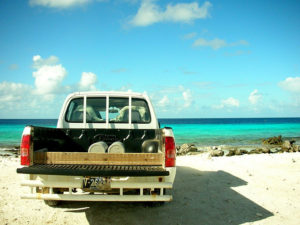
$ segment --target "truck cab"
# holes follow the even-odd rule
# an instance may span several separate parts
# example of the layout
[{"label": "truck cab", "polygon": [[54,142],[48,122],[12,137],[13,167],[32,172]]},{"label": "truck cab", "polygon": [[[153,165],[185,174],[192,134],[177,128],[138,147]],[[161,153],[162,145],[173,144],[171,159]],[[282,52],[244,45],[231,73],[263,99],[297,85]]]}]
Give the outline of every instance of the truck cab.
[{"label": "truck cab", "polygon": [[138,93],[124,92],[78,92],[69,95],[66,99],[61,111],[58,122],[57,128],[95,128],[118,129],[159,129],[159,125],[151,102],[147,95]]}]

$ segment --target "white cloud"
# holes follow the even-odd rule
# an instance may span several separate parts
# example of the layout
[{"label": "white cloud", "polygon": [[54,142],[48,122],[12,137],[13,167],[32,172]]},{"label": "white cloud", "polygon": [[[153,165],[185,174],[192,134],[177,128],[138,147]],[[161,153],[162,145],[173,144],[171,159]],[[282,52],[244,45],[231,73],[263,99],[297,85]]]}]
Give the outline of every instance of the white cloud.
[{"label": "white cloud", "polygon": [[230,97],[227,99],[222,101],[222,103],[224,106],[231,107],[239,107],[239,100],[236,99],[232,97]]},{"label": "white cloud", "polygon": [[299,94],[300,92],[300,77],[289,77],[287,78],[283,81],[279,82],[279,86],[283,89],[289,91],[289,92]]},{"label": "white cloud", "polygon": [[28,85],[20,83],[6,82],[5,81],[0,83],[0,117],[3,118],[51,118],[57,118],[62,104],[65,97],[54,95],[37,95],[33,86]]},{"label": "white cloud", "polygon": [[29,0],[29,4],[32,6],[40,6],[52,8],[65,9],[73,7],[80,6],[84,5],[92,1],[90,0]]},{"label": "white cloud", "polygon": [[240,101],[232,97],[230,97],[224,100],[222,100],[220,105],[213,106],[213,108],[220,109],[227,108],[231,108],[235,107],[238,108],[240,104],[239,102]]},{"label": "white cloud", "polygon": [[[31,93],[31,87],[28,85],[23,84],[19,83],[7,82],[5,81],[0,83],[0,103],[10,102],[14,102],[20,100],[22,96],[26,93]],[[1,107],[3,105],[1,104],[0,104]]]},{"label": "white cloud", "polygon": [[39,55],[35,55],[35,57],[34,55],[32,59],[33,61],[33,68],[37,69],[41,68],[41,67],[46,65],[51,66],[57,64],[59,61],[58,57],[54,56],[50,56],[49,58],[44,59]]},{"label": "white cloud", "polygon": [[[51,95],[61,91],[61,84],[64,78],[66,77],[67,73],[66,69],[60,65],[47,65],[47,58],[46,60],[45,60],[46,64],[46,65],[42,65],[42,63],[39,64],[37,71],[33,72],[33,77],[35,78],[36,94]],[[38,59],[34,57],[33,59],[34,63],[34,67],[37,60],[38,61],[39,61],[43,59]]]},{"label": "white cloud", "polygon": [[186,108],[190,107],[193,101],[192,96],[190,89],[186,89],[188,90],[185,90],[182,94],[184,100],[184,104],[183,107]]},{"label": "white cloud", "polygon": [[256,105],[262,97],[262,96],[258,91],[256,88],[255,90],[251,92],[248,98],[248,99],[252,105]]},{"label": "white cloud", "polygon": [[96,90],[95,85],[97,81],[97,77],[94,73],[88,72],[83,72],[79,82],[68,86],[64,85],[63,82],[67,74],[66,70],[62,65],[58,64],[59,59],[55,56],[43,59],[41,56],[37,55],[32,58],[34,70],[32,74],[34,79],[34,85],[28,85],[20,83],[6,82],[7,81],[0,82],[0,118],[57,118],[65,96],[71,92],[78,91],[83,91]]},{"label": "white cloud", "polygon": [[96,90],[95,84],[97,83],[97,78],[96,74],[95,74],[91,72],[83,72],[81,76],[81,78],[78,85],[79,90],[84,91],[92,91]]},{"label": "white cloud", "polygon": [[191,107],[194,102],[194,101],[191,90],[184,87],[184,86],[180,85],[179,86],[175,86],[167,87],[165,86],[159,87],[159,90],[151,93],[150,96],[155,108],[160,115],[168,116],[167,114],[163,114],[168,112],[173,115],[177,115],[184,110],[186,112],[189,107],[191,108]]},{"label": "white cloud", "polygon": [[193,45],[195,46],[206,47],[210,47],[214,49],[215,50],[220,49],[218,48],[224,47],[226,46],[226,42],[223,40],[217,38],[209,41],[202,38],[200,38],[196,40]]},{"label": "white cloud", "polygon": [[203,38],[200,38],[194,41],[193,46],[198,47],[210,47],[215,50],[217,50],[224,47],[230,47],[244,45],[248,45],[248,42],[244,40],[241,40],[236,42],[228,43],[224,40],[216,38],[212,40],[207,40]]},{"label": "white cloud", "polygon": [[153,0],[143,0],[139,9],[137,13],[134,17],[130,22],[133,26],[148,26],[155,23],[160,22],[174,22],[189,23],[197,19],[206,19],[209,15],[209,8],[213,5],[209,2],[205,2],[200,8],[197,2],[187,3],[168,4],[165,10],[162,10],[158,4],[155,4]]},{"label": "white cloud", "polygon": [[164,95],[166,96],[162,96],[164,97],[159,101],[157,105],[159,106],[157,107],[163,107],[163,108],[167,106],[170,102],[169,98],[167,97],[169,96]]},{"label": "white cloud", "polygon": [[20,83],[8,82],[5,81],[0,83],[0,118],[26,118],[30,117],[30,113],[34,115],[34,112],[40,104],[38,105],[35,104],[36,95],[33,95],[33,90],[32,86]]},{"label": "white cloud", "polygon": [[32,57],[33,63],[33,68],[36,70],[31,74],[35,79],[35,87],[19,83],[2,82],[0,86],[1,92],[2,100],[10,100],[11,101],[23,99],[26,97],[33,99],[39,96],[45,99],[53,99],[53,96],[58,93],[61,93],[63,79],[66,77],[67,73],[66,69],[61,65],[57,65],[58,61],[59,61],[58,57],[54,56],[50,56],[49,58],[43,59],[40,55],[36,55]]}]

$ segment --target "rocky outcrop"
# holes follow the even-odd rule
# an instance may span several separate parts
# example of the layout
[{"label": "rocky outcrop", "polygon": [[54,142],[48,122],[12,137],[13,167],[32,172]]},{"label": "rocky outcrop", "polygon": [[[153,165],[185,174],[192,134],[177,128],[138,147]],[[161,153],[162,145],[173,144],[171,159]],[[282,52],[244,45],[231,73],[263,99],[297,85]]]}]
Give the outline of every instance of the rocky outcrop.
[{"label": "rocky outcrop", "polygon": [[235,150],[231,150],[231,148],[226,155],[227,156],[234,156],[235,154]]},{"label": "rocky outcrop", "polygon": [[223,156],[224,155],[224,151],[222,150],[211,150],[210,152],[210,156],[215,157]]},{"label": "rocky outcrop", "polygon": [[272,148],[270,149],[270,153],[279,153],[281,150],[282,149],[278,147],[276,148]]},{"label": "rocky outcrop", "polygon": [[239,155],[248,154],[248,151],[244,149],[236,149],[235,151],[235,155]]},{"label": "rocky outcrop", "polygon": [[299,148],[299,146],[293,144],[296,142],[294,140],[288,141],[290,140],[285,140],[282,145],[281,148],[282,148],[282,152],[297,152]]},{"label": "rocky outcrop", "polygon": [[300,146],[298,145],[294,145],[293,148],[294,152],[300,152]]},{"label": "rocky outcrop", "polygon": [[281,134],[280,136],[276,137],[266,138],[268,139],[263,139],[262,143],[266,145],[281,145],[283,142]]},{"label": "rocky outcrop", "polygon": [[292,145],[290,141],[286,140],[285,140],[282,145],[283,150],[284,149],[287,149],[288,150],[292,148]]},{"label": "rocky outcrop", "polygon": [[11,150],[10,148],[6,149],[1,152],[0,151],[0,156],[7,157],[12,157],[10,156],[18,157],[20,154],[20,147],[18,146],[14,147],[11,147]]},{"label": "rocky outcrop", "polygon": [[180,155],[185,155],[191,152],[197,152],[198,149],[197,148],[194,144],[184,144],[182,145],[177,147],[177,153],[175,154]]},{"label": "rocky outcrop", "polygon": [[262,149],[258,148],[256,149],[254,149],[248,152],[248,154],[261,154],[262,153]]},{"label": "rocky outcrop", "polygon": [[265,154],[271,153],[270,149],[269,148],[264,146],[264,147],[261,148],[261,152]]},{"label": "rocky outcrop", "polygon": [[289,152],[300,152],[300,146],[295,144],[295,141],[291,140],[292,141],[286,140],[282,140],[281,136],[280,136],[272,138],[274,140],[269,142],[271,143],[275,143],[274,138],[278,138],[277,139],[276,143],[280,143],[280,139],[282,142],[282,144],[273,146],[271,145],[263,145],[258,147],[254,147],[252,148],[248,146],[242,147],[227,146],[223,145],[217,146],[208,146],[202,147],[199,149],[193,144],[185,144],[176,147],[177,153],[177,155],[191,155],[198,154],[206,152],[207,153],[212,157],[229,156],[233,156],[238,155],[236,156],[247,154],[269,154]]},{"label": "rocky outcrop", "polygon": [[233,149],[229,149],[227,154],[226,155],[226,156],[230,156],[239,155],[248,154],[248,151],[244,149],[235,148]]}]

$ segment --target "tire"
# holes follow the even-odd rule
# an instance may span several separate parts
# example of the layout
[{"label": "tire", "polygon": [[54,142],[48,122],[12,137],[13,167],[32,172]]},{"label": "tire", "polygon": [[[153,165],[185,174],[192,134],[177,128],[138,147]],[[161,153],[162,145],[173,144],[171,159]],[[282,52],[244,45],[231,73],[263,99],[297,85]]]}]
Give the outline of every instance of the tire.
[{"label": "tire", "polygon": [[[60,203],[61,205],[61,201],[55,200],[44,200],[45,204],[51,207],[54,207],[59,205]],[[63,192],[59,189],[57,188],[53,188],[53,193],[58,194],[62,194]]]},{"label": "tire", "polygon": [[60,204],[60,201],[54,200],[44,200],[45,204],[49,206],[54,207]]},{"label": "tire", "polygon": [[164,201],[155,201],[151,202],[146,202],[145,204],[146,206],[151,208],[163,206],[165,203]]}]

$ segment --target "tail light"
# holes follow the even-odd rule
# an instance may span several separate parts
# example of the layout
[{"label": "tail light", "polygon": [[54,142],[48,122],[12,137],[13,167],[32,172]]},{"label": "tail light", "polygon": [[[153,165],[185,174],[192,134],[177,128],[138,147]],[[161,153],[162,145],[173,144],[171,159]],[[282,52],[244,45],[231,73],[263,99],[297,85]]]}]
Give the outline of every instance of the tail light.
[{"label": "tail light", "polygon": [[165,166],[168,167],[175,167],[176,163],[176,153],[175,142],[173,137],[165,137]]},{"label": "tail light", "polygon": [[31,135],[23,135],[22,138],[22,140],[20,148],[21,161],[21,165],[25,165],[29,166],[30,164],[30,145]]}]

